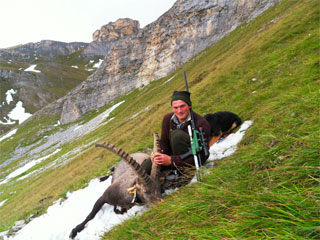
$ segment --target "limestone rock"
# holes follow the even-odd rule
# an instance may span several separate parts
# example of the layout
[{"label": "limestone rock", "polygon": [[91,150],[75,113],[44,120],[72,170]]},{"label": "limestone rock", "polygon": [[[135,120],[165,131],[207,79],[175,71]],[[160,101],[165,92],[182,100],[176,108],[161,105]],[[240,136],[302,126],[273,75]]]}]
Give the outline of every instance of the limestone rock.
[{"label": "limestone rock", "polygon": [[128,18],[123,18],[125,19],[119,19],[115,22],[110,22],[109,24],[102,26],[100,30],[95,31],[93,35],[93,41],[104,42],[102,41],[115,40],[129,35],[136,34],[139,30],[139,22]]},{"label": "limestone rock", "polygon": [[104,54],[104,61],[96,71],[60,101],[63,105],[60,119],[61,123],[67,123],[75,120],[88,111],[98,108],[108,103],[118,96],[132,90],[146,85],[169,74],[201,51],[209,47],[224,37],[241,24],[248,22],[279,1],[280,0],[244,0],[240,1],[224,0],[177,0],[171,8],[154,22],[141,29],[137,21],[126,19],[122,19],[104,26],[93,34],[94,41],[85,48],[82,54],[86,56]]}]

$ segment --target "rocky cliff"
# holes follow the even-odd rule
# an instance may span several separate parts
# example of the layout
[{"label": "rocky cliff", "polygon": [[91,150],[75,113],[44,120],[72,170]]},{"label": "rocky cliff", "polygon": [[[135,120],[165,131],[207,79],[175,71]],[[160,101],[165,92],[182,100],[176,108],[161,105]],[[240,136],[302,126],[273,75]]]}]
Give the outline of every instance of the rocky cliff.
[{"label": "rocky cliff", "polygon": [[[273,5],[280,0],[244,0],[240,1],[226,0],[178,0],[169,10],[154,22],[141,29],[136,21],[128,19],[123,19],[107,24],[93,34],[93,42],[89,44],[83,52],[84,55],[96,54],[99,52],[105,55],[104,60],[99,69],[80,85],[74,89],[64,98],[59,100],[59,104],[62,104],[61,120],[62,124],[74,121],[87,111],[98,108],[106,104],[116,97],[129,91],[143,86],[170,73],[201,51],[212,45],[232,31],[238,26],[249,21]],[[54,109],[61,109],[57,104]]]}]

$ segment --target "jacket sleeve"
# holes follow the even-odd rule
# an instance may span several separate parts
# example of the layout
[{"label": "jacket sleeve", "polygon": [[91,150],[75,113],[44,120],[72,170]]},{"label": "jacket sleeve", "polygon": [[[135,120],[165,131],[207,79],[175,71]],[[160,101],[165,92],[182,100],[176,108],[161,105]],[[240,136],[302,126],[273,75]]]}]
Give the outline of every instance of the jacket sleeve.
[{"label": "jacket sleeve", "polygon": [[165,154],[170,155],[172,154],[172,150],[171,149],[169,136],[170,132],[170,114],[167,114],[163,119],[162,124],[161,135],[160,144],[161,148],[161,152]]}]

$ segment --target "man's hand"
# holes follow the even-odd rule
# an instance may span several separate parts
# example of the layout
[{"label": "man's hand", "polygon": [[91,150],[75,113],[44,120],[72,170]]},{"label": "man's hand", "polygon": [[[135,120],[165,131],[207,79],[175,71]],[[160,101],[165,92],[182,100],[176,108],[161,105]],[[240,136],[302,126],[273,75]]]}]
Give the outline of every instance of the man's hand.
[{"label": "man's hand", "polygon": [[151,160],[158,164],[159,165],[161,165],[166,166],[171,165],[171,157],[165,154],[159,153],[152,153],[151,156]]}]

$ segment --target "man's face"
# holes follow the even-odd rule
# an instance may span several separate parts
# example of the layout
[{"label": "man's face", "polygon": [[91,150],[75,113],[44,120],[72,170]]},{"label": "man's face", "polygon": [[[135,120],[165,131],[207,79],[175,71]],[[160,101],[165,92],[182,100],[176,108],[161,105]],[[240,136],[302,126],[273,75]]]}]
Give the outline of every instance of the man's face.
[{"label": "man's face", "polygon": [[180,123],[184,121],[188,116],[189,115],[191,106],[190,106],[185,102],[181,100],[176,100],[172,102],[172,106],[174,114],[175,114],[178,119]]}]

